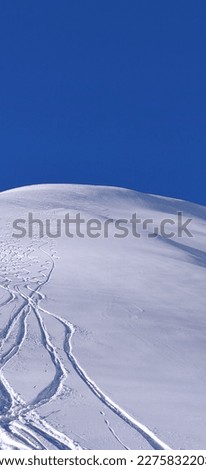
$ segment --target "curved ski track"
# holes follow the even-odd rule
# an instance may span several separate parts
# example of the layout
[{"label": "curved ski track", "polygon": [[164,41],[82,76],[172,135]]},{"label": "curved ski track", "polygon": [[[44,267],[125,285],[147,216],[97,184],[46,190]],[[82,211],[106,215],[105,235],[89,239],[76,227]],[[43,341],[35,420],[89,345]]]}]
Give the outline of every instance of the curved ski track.
[{"label": "curved ski track", "polygon": [[[42,405],[50,402],[62,393],[64,381],[67,377],[67,371],[52,341],[41,314],[51,316],[63,326],[65,334],[63,349],[71,366],[91,392],[98,398],[100,402],[145,439],[153,449],[169,449],[169,446],[160,439],[146,426],[130,415],[101,390],[80,365],[72,349],[72,339],[77,327],[69,321],[41,307],[40,303],[44,296],[42,289],[49,281],[55,267],[55,263],[53,255],[43,249],[46,243],[36,247],[48,259],[38,272],[45,279],[41,282],[33,278],[37,285],[33,290],[29,285],[29,278],[28,263],[24,265],[22,270],[27,277],[21,278],[21,282],[15,284],[10,278],[2,273],[0,275],[4,280],[0,287],[7,291],[8,298],[0,304],[0,310],[15,302],[17,298],[21,297],[21,304],[10,317],[6,325],[0,332],[1,349],[17,326],[18,331],[15,337],[15,341],[6,352],[1,354],[0,361],[0,393],[1,397],[0,414],[0,444],[2,448],[26,449],[47,449],[48,443],[53,448],[70,450],[83,448],[77,442],[55,429],[37,414],[36,410]],[[36,395],[29,403],[25,403],[23,399],[18,395],[5,378],[3,371],[7,363],[19,353],[26,337],[27,331],[27,319],[30,314],[35,314],[38,323],[42,345],[47,352],[56,372],[51,382]],[[115,439],[121,444],[123,448],[128,449],[126,445],[122,443],[106,418],[104,418],[105,423]],[[38,262],[38,256],[32,259],[30,255],[34,250],[33,246],[27,249],[27,255],[30,265],[34,262]],[[13,246],[8,244],[7,253],[0,259],[7,262],[7,257],[12,255]],[[22,289],[31,291],[28,296]],[[51,265],[48,273],[48,264]],[[25,258],[25,252],[21,256]],[[47,270],[48,274],[43,274]],[[18,279],[18,270],[16,275]]]}]

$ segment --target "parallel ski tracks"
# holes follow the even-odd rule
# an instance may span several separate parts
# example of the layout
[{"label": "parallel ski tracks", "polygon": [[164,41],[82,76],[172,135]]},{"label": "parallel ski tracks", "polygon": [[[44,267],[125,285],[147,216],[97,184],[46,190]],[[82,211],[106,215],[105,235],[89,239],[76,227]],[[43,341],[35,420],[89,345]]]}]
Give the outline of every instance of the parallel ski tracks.
[{"label": "parallel ski tracks", "polygon": [[[17,295],[22,297],[22,303],[1,333],[0,337],[3,343],[6,341],[18,321],[19,331],[16,339],[16,343],[4,354],[0,357],[0,392],[3,398],[3,404],[0,409],[1,414],[0,419],[0,425],[5,433],[9,433],[16,443],[20,445],[25,445],[27,448],[42,449],[46,448],[46,442],[58,449],[81,449],[80,445],[65,435],[56,430],[46,422],[46,420],[39,417],[36,411],[39,407],[56,399],[63,392],[63,384],[67,377],[67,372],[64,363],[60,358],[56,348],[52,342],[51,338],[42,317],[42,314],[52,317],[62,325],[64,329],[64,340],[63,349],[68,360],[73,369],[83,382],[98,399],[107,408],[145,439],[153,449],[162,450],[170,447],[154,434],[151,430],[128,413],[99,388],[95,381],[90,378],[86,371],[82,368],[73,351],[72,344],[72,340],[76,330],[75,325],[60,316],[53,313],[42,307],[40,303],[44,296],[41,290],[49,281],[55,268],[55,263],[52,255],[43,249],[44,244],[38,248],[50,261],[51,265],[48,275],[42,274],[45,278],[43,282],[39,283],[32,291],[25,283],[22,288],[28,287],[31,291],[29,295],[25,294],[20,287],[1,286],[9,292],[9,299],[2,304],[5,306],[14,301]],[[30,403],[25,403],[22,399],[12,388],[4,377],[3,370],[8,362],[19,353],[26,337],[27,329],[27,319],[31,312],[35,314],[39,327],[41,342],[48,354],[55,371],[54,377],[48,385],[44,388],[32,399]],[[114,436],[124,448],[128,448],[120,440],[106,418],[105,423]]]}]

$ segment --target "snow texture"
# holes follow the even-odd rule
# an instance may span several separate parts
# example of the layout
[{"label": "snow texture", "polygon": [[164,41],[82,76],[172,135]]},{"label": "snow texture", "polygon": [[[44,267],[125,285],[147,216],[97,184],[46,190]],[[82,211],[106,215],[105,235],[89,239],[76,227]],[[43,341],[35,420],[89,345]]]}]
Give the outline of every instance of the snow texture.
[{"label": "snow texture", "polygon": [[[206,326],[206,208],[184,201],[144,194],[120,188],[74,185],[40,185],[9,190],[0,194],[0,397],[0,449],[205,449],[206,421],[206,383],[205,372],[206,350],[205,330]],[[108,219],[130,219],[134,212],[141,218],[154,218],[157,225],[163,219],[176,217],[177,211],[182,211],[185,218],[192,218],[190,229],[194,236],[168,239],[161,236],[149,238],[144,230],[140,239],[130,233],[126,238],[115,238],[112,225],[108,237],[90,238],[67,237],[63,232],[60,238],[39,237],[37,232],[33,237],[14,238],[12,224],[15,219],[27,219],[29,212],[43,221],[51,219],[55,233],[55,219],[63,219],[67,212],[74,215],[78,213],[87,220],[94,217],[103,223]]]}]

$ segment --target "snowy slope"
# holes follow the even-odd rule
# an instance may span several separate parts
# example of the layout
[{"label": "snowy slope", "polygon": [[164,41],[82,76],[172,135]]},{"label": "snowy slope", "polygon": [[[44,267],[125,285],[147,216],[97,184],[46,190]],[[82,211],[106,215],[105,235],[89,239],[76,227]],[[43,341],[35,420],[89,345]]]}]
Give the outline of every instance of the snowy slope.
[{"label": "snowy slope", "polygon": [[[206,350],[205,332],[206,322],[206,275],[206,208],[188,202],[144,194],[119,188],[69,185],[41,185],[12,190],[0,194],[0,313],[1,368],[0,395],[0,448],[67,449],[158,449],[171,448],[204,449],[206,430],[206,383],[205,372]],[[29,211],[42,220],[51,219],[54,226],[57,218],[63,219],[67,211],[74,215],[79,212],[84,219],[97,218],[103,223],[108,219],[130,219],[134,212],[141,218],[154,218],[157,225],[162,219],[176,217],[177,211],[183,211],[185,217],[192,218],[191,227],[193,237],[167,239],[161,236],[148,239],[145,230],[140,239],[130,235],[125,238],[115,238],[112,226],[108,238],[68,238],[63,232],[60,238],[52,239],[46,236],[40,239],[38,235],[17,239],[12,236],[14,219],[27,218]]]}]

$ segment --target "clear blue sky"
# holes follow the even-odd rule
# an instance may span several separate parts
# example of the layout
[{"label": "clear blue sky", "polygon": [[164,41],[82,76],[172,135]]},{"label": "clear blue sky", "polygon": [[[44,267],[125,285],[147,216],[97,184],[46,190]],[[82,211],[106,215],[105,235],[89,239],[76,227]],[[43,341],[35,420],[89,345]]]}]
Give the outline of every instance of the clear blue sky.
[{"label": "clear blue sky", "polygon": [[148,192],[183,198],[206,204],[206,1],[183,1],[95,0],[34,0],[9,0],[0,3],[0,157],[1,164],[0,190],[23,185],[48,182],[87,183],[122,186]]}]

